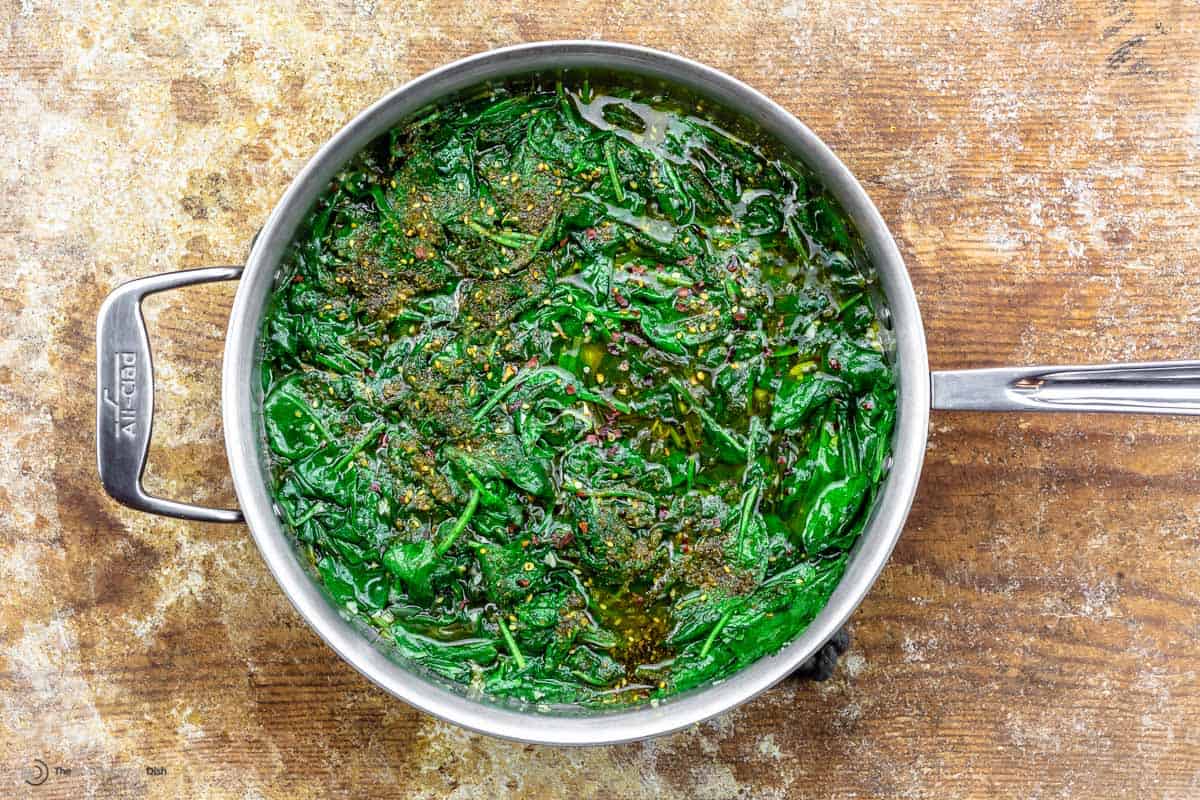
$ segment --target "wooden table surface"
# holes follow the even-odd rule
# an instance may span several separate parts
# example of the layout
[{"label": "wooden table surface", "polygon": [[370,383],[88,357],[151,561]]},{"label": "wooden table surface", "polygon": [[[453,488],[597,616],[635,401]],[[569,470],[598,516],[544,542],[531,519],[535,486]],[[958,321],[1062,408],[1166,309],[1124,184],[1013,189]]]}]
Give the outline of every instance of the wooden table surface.
[{"label": "wooden table surface", "polygon": [[[922,304],[934,368],[1200,357],[1200,7],[1193,2],[1026,0],[951,2],[440,2],[240,3],[119,5],[7,0],[0,5],[0,586],[0,797],[290,798],[329,796],[664,798],[891,797],[1200,798],[1200,421],[1112,416],[934,414],[922,482],[903,539],[853,623],[853,646],[834,680],[819,686],[789,682],[717,720],[653,742],[579,751],[518,745],[463,733],[387,697],[338,659],[299,618],[268,573],[243,527],[190,524],[141,516],[109,501],[98,488],[93,455],[94,320],[100,299],[123,279],[184,267],[237,263],[291,176],[331,133],[390,87],[463,55],[519,41],[588,36],[651,45],[705,61],[767,92],[820,134],[860,178],[896,234]],[[156,349],[159,408],[148,483],[161,492],[202,502],[231,502],[216,397],[230,285],[159,297],[147,305]],[[40,788],[24,783],[36,758],[51,771]]]}]

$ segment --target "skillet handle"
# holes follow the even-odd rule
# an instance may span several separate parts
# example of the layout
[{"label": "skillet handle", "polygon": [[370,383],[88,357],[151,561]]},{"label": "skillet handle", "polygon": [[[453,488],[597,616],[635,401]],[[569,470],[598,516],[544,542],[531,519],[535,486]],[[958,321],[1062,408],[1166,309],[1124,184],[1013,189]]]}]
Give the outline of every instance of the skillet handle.
[{"label": "skillet handle", "polygon": [[147,331],[141,312],[141,301],[149,294],[196,284],[236,279],[242,272],[241,267],[215,267],[154,275],[127,282],[111,292],[100,307],[97,325],[97,457],[101,482],[108,494],[125,505],[142,511],[189,520],[234,523],[243,520],[240,510],[207,508],[151,496],[144,491],[141,480],[145,467],[153,420],[153,367]]},{"label": "skillet handle", "polygon": [[1200,361],[1166,361],[1120,364],[1079,366],[1047,366],[947,371],[932,372],[932,408],[946,410],[1005,411],[1065,411],[1200,415]]}]

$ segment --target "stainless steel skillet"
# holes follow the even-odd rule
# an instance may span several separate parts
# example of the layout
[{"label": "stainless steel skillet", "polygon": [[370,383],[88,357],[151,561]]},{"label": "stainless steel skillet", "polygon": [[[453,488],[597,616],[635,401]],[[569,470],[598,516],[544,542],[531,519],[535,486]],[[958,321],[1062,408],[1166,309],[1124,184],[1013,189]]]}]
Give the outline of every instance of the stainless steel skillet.
[{"label": "stainless steel skillet", "polygon": [[[905,265],[886,224],[854,176],[805,125],[759,92],[718,71],[677,56],[634,46],[588,41],[531,44],[491,51],[436,69],[383,97],[330,139],[295,178],[260,231],[244,267],[222,267],[164,274],[135,280],[114,290],[100,309],[97,332],[97,440],[99,469],[104,488],[117,500],[144,511],[193,520],[246,523],[275,578],[304,618],[346,661],[388,692],[430,713],[470,729],[517,740],[568,745],[616,743],[665,733],[716,715],[750,699],[796,669],[843,625],[875,581],[903,528],[922,467],[930,409],[1043,410],[1200,414],[1200,362],[996,369],[929,373],[921,316]],[[427,104],[476,84],[534,72],[596,68],[673,82],[755,122],[813,170],[833,192],[853,220],[876,268],[891,311],[880,321],[897,368],[900,399],[891,468],[839,587],[810,627],[775,656],[764,658],[723,682],[690,691],[657,704],[615,711],[521,706],[472,696],[407,665],[331,602],[282,527],[270,497],[261,421],[262,389],[256,375],[263,313],[282,257],[299,223],[342,164],[378,135]],[[192,284],[240,278],[226,336],[221,397],[226,447],[241,511],[211,509],[148,496],[140,486],[153,419],[153,383],[150,347],[140,311],[140,299],[149,294]]]}]

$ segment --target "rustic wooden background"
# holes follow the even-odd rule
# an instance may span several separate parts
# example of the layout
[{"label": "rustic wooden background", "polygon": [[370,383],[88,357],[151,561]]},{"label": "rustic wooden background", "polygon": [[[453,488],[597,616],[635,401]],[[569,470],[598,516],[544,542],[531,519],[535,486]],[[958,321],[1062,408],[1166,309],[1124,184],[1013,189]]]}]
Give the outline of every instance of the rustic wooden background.
[{"label": "rustic wooden background", "polygon": [[[93,324],[102,296],[125,278],[182,267],[236,263],[288,180],[325,138],[383,91],[451,59],[511,42],[587,36],[652,45],[699,59],[762,88],[816,130],[861,178],[898,236],[924,309],[933,367],[1200,357],[1200,7],[1193,2],[1101,0],[690,2],[387,2],[135,4],[3,0],[0,4],[0,796],[283,798],[330,796],[665,798],[889,797],[1200,798],[1200,421],[1088,416],[935,414],[922,486],[896,556],[853,621],[854,644],[835,680],[820,686],[786,684],[719,720],[652,743],[569,751],[493,741],[440,724],[379,692],[336,658],[300,620],[269,576],[244,529],[155,520],[120,508],[99,492],[93,462]],[[231,286],[176,293],[151,303],[160,405],[149,482],[163,492],[206,502],[230,501],[216,401],[221,340]],[[61,769],[36,790],[23,782],[35,757]]]}]

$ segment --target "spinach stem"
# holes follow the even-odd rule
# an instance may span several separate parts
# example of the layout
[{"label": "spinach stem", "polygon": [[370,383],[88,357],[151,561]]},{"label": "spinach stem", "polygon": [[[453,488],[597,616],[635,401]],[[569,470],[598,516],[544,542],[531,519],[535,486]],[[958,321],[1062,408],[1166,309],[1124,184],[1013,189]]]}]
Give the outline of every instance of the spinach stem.
[{"label": "spinach stem", "polygon": [[561,80],[556,81],[556,93],[560,106],[562,115],[569,119],[572,118],[572,106],[566,92],[565,91]]},{"label": "spinach stem", "polygon": [[[545,366],[519,372],[500,387],[484,405],[473,415],[472,420],[475,424],[480,423],[494,407],[510,394],[517,385],[540,373],[556,374],[565,380],[574,380],[574,376],[559,367],[551,366]],[[633,413],[631,406],[619,400],[586,390],[576,389],[575,396],[580,399],[606,405],[625,414]]]},{"label": "spinach stem", "polygon": [[297,528],[313,518],[318,514],[324,512],[325,508],[323,503],[318,502],[313,505],[303,514],[297,519],[291,520],[289,514],[289,522],[293,528]]},{"label": "spinach stem", "polygon": [[677,430],[673,427],[668,427],[667,431],[670,437],[677,448],[682,449],[686,449],[686,444]]},{"label": "spinach stem", "polygon": [[395,227],[399,230],[400,222],[380,186],[374,186],[369,190],[372,196],[378,209],[383,217]]},{"label": "spinach stem", "polygon": [[716,637],[727,624],[731,618],[735,610],[734,608],[730,608],[722,616],[706,639],[699,654],[700,659],[706,657],[715,641]]},{"label": "spinach stem", "polygon": [[518,249],[524,245],[536,240],[533,235],[518,231],[502,231],[498,233],[489,230],[470,218],[466,223],[468,228],[483,237],[510,249]]},{"label": "spinach stem", "polygon": [[648,503],[654,503],[654,497],[650,494],[646,492],[634,489],[612,489],[590,490],[585,488],[576,490],[576,494],[594,498],[615,498],[617,497],[635,499]]},{"label": "spinach stem", "polygon": [[436,552],[440,557],[450,548],[466,527],[476,511],[481,495],[480,490],[477,488],[472,491],[467,506],[459,517],[445,540],[436,547]]},{"label": "spinach stem", "polygon": [[747,450],[746,445],[738,440],[734,435],[722,426],[698,403],[687,389],[678,379],[673,377],[669,382],[682,398],[686,400],[691,409],[699,416],[701,420],[716,436],[724,441],[742,457],[746,458]]},{"label": "spinach stem", "polygon": [[837,310],[837,314],[840,315],[853,306],[864,297],[864,293],[859,292],[841,304]]},{"label": "spinach stem", "polygon": [[739,538],[745,536],[749,521],[750,516],[752,512],[760,491],[760,483],[754,483],[743,497],[738,530],[738,534]]},{"label": "spinach stem", "polygon": [[477,424],[482,421],[493,408],[506,397],[520,383],[540,372],[551,372],[551,368],[545,367],[528,370],[523,370],[515,375],[500,387],[484,405],[472,416],[472,421]]},{"label": "spinach stem", "polygon": [[417,129],[426,125],[442,116],[442,110],[438,109],[411,124],[410,128]]},{"label": "spinach stem", "polygon": [[614,190],[616,198],[618,202],[624,202],[625,198],[624,192],[621,186],[615,163],[615,137],[606,140],[604,146],[605,159],[608,167],[609,174]]},{"label": "spinach stem", "polygon": [[355,457],[368,445],[377,438],[386,425],[382,422],[378,422],[368,430],[367,434],[363,437],[340,459],[334,464],[334,471],[340,473],[350,462]]},{"label": "spinach stem", "polygon": [[666,271],[660,271],[655,274],[656,281],[670,286],[683,287],[690,287],[694,286],[695,282],[689,278],[678,276]]},{"label": "spinach stem", "polygon": [[671,164],[660,154],[656,153],[655,155],[660,167],[670,182],[675,194],[682,196],[685,194],[677,176]]},{"label": "spinach stem", "polygon": [[539,234],[534,240],[531,249],[531,253],[537,253],[543,248],[550,233],[557,225],[559,213],[555,212]]},{"label": "spinach stem", "polygon": [[329,223],[334,211],[343,195],[340,185],[328,202],[328,206],[317,216],[312,230],[315,238],[318,242],[325,237]]},{"label": "spinach stem", "polygon": [[608,406],[624,414],[632,414],[632,407],[622,401],[585,390],[581,391],[577,391],[577,396],[588,401]]},{"label": "spinach stem", "polygon": [[519,649],[513,636],[502,617],[498,617],[499,627],[507,645],[513,657],[516,661],[519,669],[525,669],[527,665],[525,658]]},{"label": "spinach stem", "polygon": [[793,249],[803,259],[807,259],[811,253],[811,249],[806,236],[802,235],[802,228],[800,224],[796,219],[795,214],[791,214],[786,217],[784,226],[786,235]]}]

